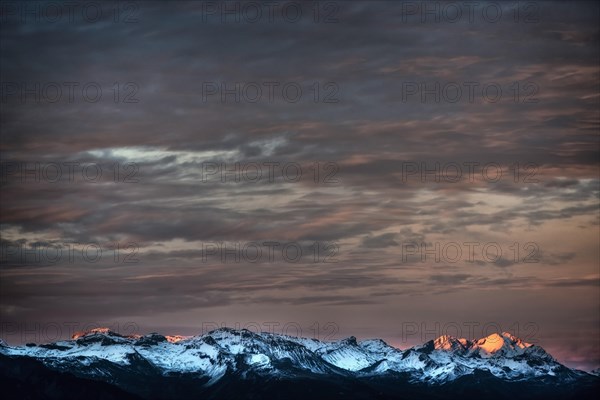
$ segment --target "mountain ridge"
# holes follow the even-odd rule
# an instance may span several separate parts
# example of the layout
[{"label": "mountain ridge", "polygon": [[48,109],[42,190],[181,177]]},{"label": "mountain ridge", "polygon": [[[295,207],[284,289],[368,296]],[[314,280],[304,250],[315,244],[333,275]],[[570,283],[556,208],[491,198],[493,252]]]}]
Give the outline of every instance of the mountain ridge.
[{"label": "mountain ridge", "polygon": [[72,338],[47,344],[19,346],[0,345],[0,353],[7,363],[35,360],[51,371],[71,374],[78,378],[106,382],[143,398],[152,398],[152,392],[145,392],[154,382],[175,380],[205,393],[222,392],[227,385],[250,386],[258,390],[268,382],[286,382],[295,387],[298,382],[309,380],[335,392],[337,386],[348,388],[361,381],[369,391],[372,385],[385,392],[400,385],[411,389],[424,387],[431,391],[450,387],[470,386],[475,381],[490,380],[499,385],[526,385],[543,388],[576,385],[580,382],[598,382],[598,377],[562,365],[541,347],[523,341],[507,332],[491,334],[484,338],[473,340],[444,336],[404,350],[393,347],[381,339],[358,340],[354,336],[331,342],[264,332],[257,333],[243,329],[221,328],[196,336],[162,335],[154,332],[144,335],[122,335],[105,328],[96,328],[88,331],[75,333]]}]

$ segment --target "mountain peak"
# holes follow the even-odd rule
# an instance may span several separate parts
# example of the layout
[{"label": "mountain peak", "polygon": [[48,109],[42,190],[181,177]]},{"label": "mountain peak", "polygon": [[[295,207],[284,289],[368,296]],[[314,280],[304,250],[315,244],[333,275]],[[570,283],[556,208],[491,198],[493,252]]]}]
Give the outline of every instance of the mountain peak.
[{"label": "mountain peak", "polygon": [[488,355],[496,353],[500,351],[504,353],[520,353],[525,349],[533,346],[532,344],[525,342],[519,338],[507,332],[501,332],[503,334],[493,333],[483,338],[473,341],[463,338],[458,338],[448,335],[443,335],[432,341],[433,348],[436,350],[458,351],[467,350],[478,350]]},{"label": "mountain peak", "polygon": [[451,350],[464,349],[469,346],[469,341],[464,338],[456,338],[452,336],[447,335],[443,335],[435,339],[433,343],[436,350]]},{"label": "mountain peak", "polygon": [[503,337],[496,333],[492,333],[486,337],[480,339],[476,341],[476,345],[481,349],[488,353],[492,354],[498,351],[504,347],[505,342]]},{"label": "mountain peak", "polygon": [[520,354],[523,350],[532,346],[532,344],[525,342],[513,335],[507,332],[501,333],[503,334],[493,333],[484,338],[480,339],[475,342],[475,347],[484,353],[493,354],[500,352],[505,353],[515,353]]},{"label": "mountain peak", "polygon": [[98,328],[93,328],[89,330],[75,332],[72,336],[71,339],[76,339],[87,336],[94,335],[99,335],[97,334],[108,336],[115,336],[122,337],[121,335],[113,331],[106,327],[96,327]]},{"label": "mountain peak", "polygon": [[340,340],[340,343],[343,343],[341,344],[355,346],[359,343],[357,343],[357,339],[355,336],[351,336]]},{"label": "mountain peak", "polygon": [[164,337],[166,338],[168,342],[172,343],[176,343],[181,341],[184,340],[191,338],[190,336],[174,335],[168,335]]},{"label": "mountain peak", "polygon": [[75,332],[70,338],[74,340],[81,338],[89,336],[100,335],[109,337],[137,339],[141,337],[140,335],[122,335],[118,333],[113,331],[109,328],[105,327],[98,327],[87,330]]},{"label": "mountain peak", "polygon": [[530,347],[534,345],[530,343],[528,343],[513,335],[508,332],[504,332],[503,331],[502,336],[518,346],[518,347],[523,348]]}]

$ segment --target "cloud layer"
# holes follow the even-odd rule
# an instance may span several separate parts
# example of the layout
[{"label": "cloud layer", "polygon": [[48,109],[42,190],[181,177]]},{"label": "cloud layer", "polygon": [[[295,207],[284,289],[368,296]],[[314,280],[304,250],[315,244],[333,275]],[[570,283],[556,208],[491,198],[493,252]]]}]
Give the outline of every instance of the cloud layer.
[{"label": "cloud layer", "polygon": [[[246,323],[250,321],[299,321],[304,327],[335,322],[343,334],[381,337],[401,347],[404,322],[495,322],[507,329],[515,324],[536,323],[535,339],[572,366],[598,368],[600,348],[598,338],[598,199],[599,61],[598,5],[589,2],[539,3],[528,9],[502,3],[500,20],[489,22],[496,3],[485,3],[451,23],[444,8],[427,13],[423,2],[338,2],[301,5],[302,15],[294,22],[293,3],[281,3],[270,22],[265,8],[257,22],[242,4],[206,2],[176,2],[102,3],[103,16],[91,22],[79,13],[54,20],[43,13],[48,3],[33,3],[23,18],[21,2],[3,4],[0,51],[2,56],[1,219],[2,245],[1,316],[9,325],[2,333],[9,342],[19,341],[24,324],[73,321],[136,321],[141,330],[180,330],[184,334],[196,333],[203,322]],[[253,263],[258,246],[264,257]]]}]

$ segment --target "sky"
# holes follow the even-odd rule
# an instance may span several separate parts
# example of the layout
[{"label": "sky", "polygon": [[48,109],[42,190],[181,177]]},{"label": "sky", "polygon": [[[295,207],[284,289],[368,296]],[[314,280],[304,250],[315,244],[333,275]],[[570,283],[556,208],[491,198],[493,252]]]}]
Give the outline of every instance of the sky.
[{"label": "sky", "polygon": [[122,333],[197,334],[225,326],[335,340],[350,336],[382,339],[402,349],[446,334],[473,339],[504,331],[541,346],[566,365],[587,370],[600,367],[599,214],[599,144],[600,104],[599,5],[594,2],[377,2],[215,2],[211,1],[127,2],[4,2],[0,3],[1,106],[0,169],[0,337],[11,344],[54,341],[90,327],[107,326]]}]

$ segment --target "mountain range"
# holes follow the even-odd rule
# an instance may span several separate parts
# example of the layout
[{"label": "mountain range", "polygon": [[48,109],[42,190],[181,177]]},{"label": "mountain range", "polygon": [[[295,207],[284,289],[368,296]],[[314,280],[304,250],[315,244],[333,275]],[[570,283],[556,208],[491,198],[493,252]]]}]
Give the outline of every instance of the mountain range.
[{"label": "mountain range", "polygon": [[124,336],[103,327],[73,335],[72,339],[46,344],[30,344],[12,347],[0,341],[0,381],[6,398],[24,399],[257,399],[439,399],[444,398],[533,399],[591,398],[600,387],[598,376],[563,366],[540,346],[527,343],[509,333],[493,334],[478,340],[470,340],[445,336],[405,350],[394,348],[380,339],[358,340],[352,337],[332,342],[267,333],[221,328],[199,336],[185,337],[156,334]]}]

